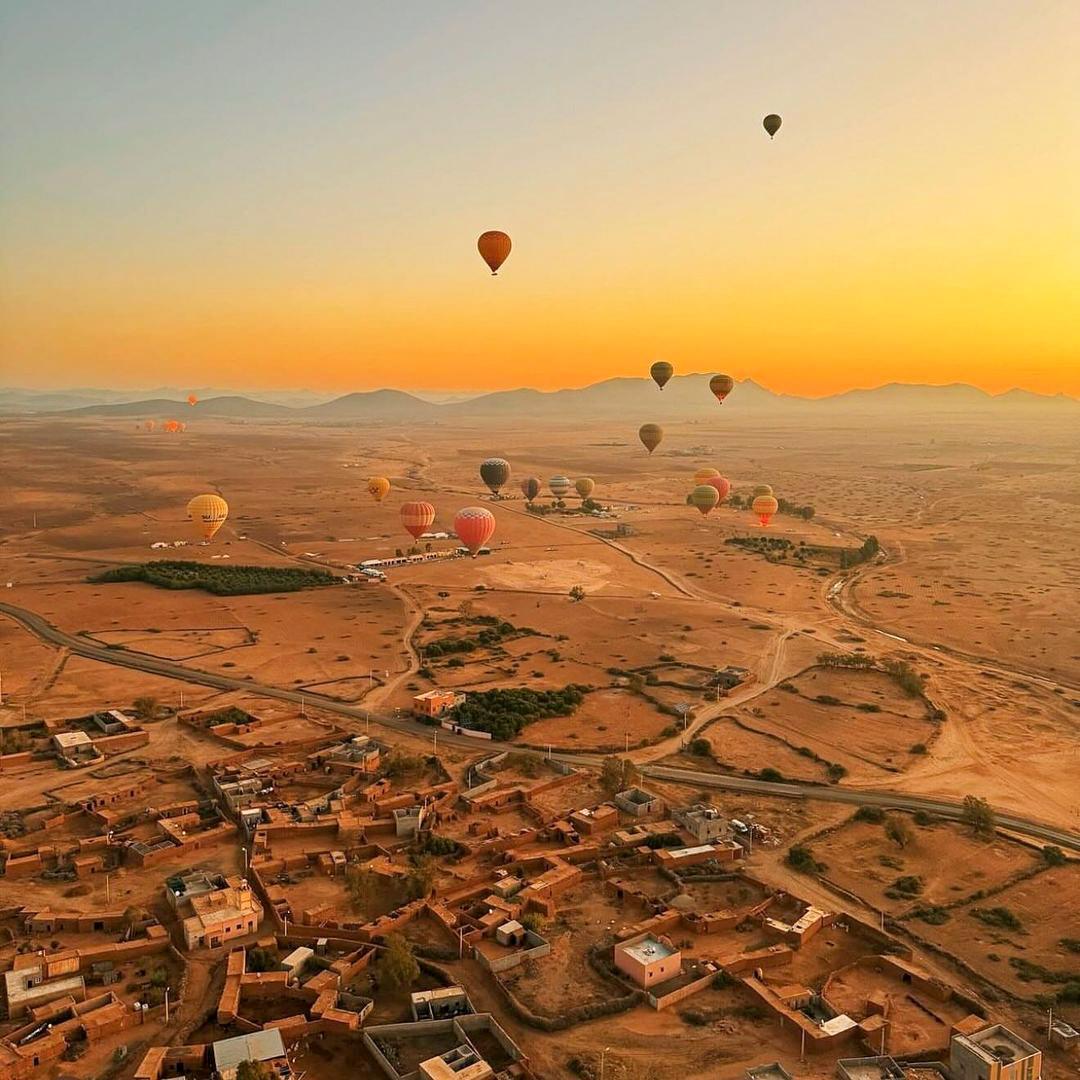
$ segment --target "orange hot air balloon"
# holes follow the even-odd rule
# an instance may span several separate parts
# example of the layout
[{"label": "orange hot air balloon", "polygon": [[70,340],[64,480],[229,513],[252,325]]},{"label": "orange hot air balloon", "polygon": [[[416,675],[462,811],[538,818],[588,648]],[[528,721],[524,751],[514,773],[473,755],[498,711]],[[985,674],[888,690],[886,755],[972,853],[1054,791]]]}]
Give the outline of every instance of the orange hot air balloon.
[{"label": "orange hot air balloon", "polygon": [[711,391],[717,399],[720,404],[723,404],[724,400],[734,387],[734,380],[729,375],[721,374],[717,374],[711,378],[709,386]]},{"label": "orange hot air balloon", "polygon": [[436,509],[431,503],[420,501],[403,503],[399,512],[404,527],[416,540],[429,529],[436,517]]},{"label": "orange hot air balloon", "polygon": [[704,467],[697,470],[694,475],[695,486],[699,486],[709,482],[711,479],[720,475],[719,470],[711,467]]},{"label": "orange hot air balloon", "polygon": [[204,494],[195,497],[188,502],[187,510],[188,515],[195,523],[205,541],[211,541],[227,518],[229,510],[227,502],[220,496],[216,494]]},{"label": "orange hot air balloon", "polygon": [[653,423],[648,423],[641,426],[639,430],[639,438],[650,454],[652,453],[662,440],[664,435],[663,429],[660,425]]},{"label": "orange hot air balloon", "polygon": [[769,526],[772,516],[778,511],[778,503],[774,496],[768,495],[759,495],[753,500],[752,507],[753,512],[758,516],[759,524],[764,527]]},{"label": "orange hot air balloon", "polygon": [[705,483],[716,488],[719,497],[717,503],[722,503],[727,497],[730,492],[731,486],[730,481],[721,475],[717,475],[706,480]]},{"label": "orange hot air balloon", "polygon": [[473,506],[464,508],[458,512],[454,519],[454,531],[474,558],[495,532],[496,524],[494,516],[487,508]]},{"label": "orange hot air balloon", "polygon": [[511,239],[505,232],[493,230],[482,233],[477,242],[478,251],[494,276],[511,252]]},{"label": "orange hot air balloon", "polygon": [[164,431],[168,433],[177,433],[180,429],[179,422],[173,419],[167,420],[164,425]]},{"label": "orange hot air balloon", "polygon": [[389,479],[380,476],[370,477],[367,483],[367,492],[374,498],[377,503],[381,503],[391,489],[391,484]]},{"label": "orange hot air balloon", "polygon": [[189,406],[193,406],[197,404],[198,400],[197,396],[193,394],[189,394],[187,398],[187,402]]}]

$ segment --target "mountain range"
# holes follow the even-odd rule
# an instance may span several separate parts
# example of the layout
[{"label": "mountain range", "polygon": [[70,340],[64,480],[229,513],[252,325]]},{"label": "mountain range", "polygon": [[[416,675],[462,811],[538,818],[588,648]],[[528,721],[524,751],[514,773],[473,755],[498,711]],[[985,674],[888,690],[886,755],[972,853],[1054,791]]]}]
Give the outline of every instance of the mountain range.
[{"label": "mountain range", "polygon": [[[660,394],[651,380],[643,378],[613,378],[580,388],[544,391],[526,388],[481,394],[462,400],[432,401],[400,390],[388,389],[350,393],[326,401],[309,392],[244,395],[222,392],[200,397],[196,405],[188,406],[185,393],[155,393],[151,396],[104,390],[48,391],[0,390],[0,412],[150,418],[207,416],[240,419],[294,419],[326,422],[431,420],[465,418],[542,417],[576,419],[598,416],[646,415],[651,419],[697,419],[715,415],[717,405],[708,389],[709,373],[675,376]],[[1056,415],[1080,414],[1080,401],[1066,395],[1042,395],[1017,388],[996,396],[964,383],[941,386],[893,383],[870,389],[856,389],[817,399],[775,393],[748,379],[738,383],[729,400],[742,413],[790,413],[807,410],[820,414],[928,413],[1014,412],[1049,411]]]}]

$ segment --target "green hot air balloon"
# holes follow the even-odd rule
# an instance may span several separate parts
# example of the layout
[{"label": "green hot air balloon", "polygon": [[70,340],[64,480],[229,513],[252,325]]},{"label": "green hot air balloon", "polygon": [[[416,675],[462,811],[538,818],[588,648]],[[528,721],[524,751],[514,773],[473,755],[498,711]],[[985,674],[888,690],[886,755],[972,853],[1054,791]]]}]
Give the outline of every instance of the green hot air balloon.
[{"label": "green hot air balloon", "polygon": [[641,426],[639,430],[639,438],[650,454],[651,454],[662,441],[664,434],[662,427],[654,423],[648,423]]},{"label": "green hot air balloon", "polygon": [[781,127],[782,119],[778,114],[769,114],[764,118],[763,123],[764,128],[772,139]]},{"label": "green hot air balloon", "polygon": [[771,486],[767,484],[756,485],[753,491],[753,495],[755,498],[761,496],[773,496],[774,492]]},{"label": "green hot air balloon", "polygon": [[493,495],[498,495],[500,489],[509,481],[511,469],[509,464],[506,460],[499,458],[489,458],[482,462],[480,468],[480,476]]},{"label": "green hot air balloon", "polygon": [[651,364],[650,375],[659,388],[663,390],[664,386],[671,378],[674,372],[673,366],[670,363],[662,361],[658,361]]},{"label": "green hot air balloon", "polygon": [[529,503],[533,502],[540,493],[542,485],[540,479],[534,476],[530,476],[521,481],[520,488],[524,496]]},{"label": "green hot air balloon", "polygon": [[719,503],[719,492],[714,486],[703,484],[694,488],[690,495],[691,503],[700,511],[703,516],[707,516]]}]

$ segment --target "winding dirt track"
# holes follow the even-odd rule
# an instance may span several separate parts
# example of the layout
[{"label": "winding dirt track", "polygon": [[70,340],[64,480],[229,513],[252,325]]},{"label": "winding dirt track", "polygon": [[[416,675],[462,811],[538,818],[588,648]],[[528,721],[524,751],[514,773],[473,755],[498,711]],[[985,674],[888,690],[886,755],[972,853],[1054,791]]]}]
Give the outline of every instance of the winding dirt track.
[{"label": "winding dirt track", "polygon": [[[391,729],[410,735],[425,735],[429,729],[418,722],[348,705],[318,694],[297,691],[196,669],[155,657],[99,646],[87,639],[60,630],[37,613],[6,603],[0,603],[0,614],[8,616],[37,638],[84,658],[226,691],[240,691],[298,704],[304,701],[327,711],[358,721],[371,719]],[[806,783],[772,782],[739,777],[722,776],[652,764],[641,765],[642,774],[662,780],[776,796],[927,811],[953,820],[962,817],[962,804],[958,801],[879,789],[867,790]],[[997,825],[1080,853],[1080,835],[1031,819],[999,813]],[[598,754],[552,754],[567,764],[596,768],[600,761]],[[478,750],[476,739],[442,731],[438,733],[446,743]],[[482,750],[521,750],[511,744],[485,741]]]}]

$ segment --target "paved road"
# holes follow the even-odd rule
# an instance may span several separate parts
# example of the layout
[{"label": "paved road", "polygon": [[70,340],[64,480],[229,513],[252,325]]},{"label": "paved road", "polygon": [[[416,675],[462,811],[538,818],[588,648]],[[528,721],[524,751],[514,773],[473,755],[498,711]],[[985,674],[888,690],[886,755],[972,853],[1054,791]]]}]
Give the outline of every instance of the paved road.
[{"label": "paved road", "polygon": [[[109,649],[86,638],[64,632],[34,612],[6,603],[0,603],[0,614],[8,616],[41,639],[85,658],[226,691],[239,691],[299,704],[304,701],[332,713],[362,721],[369,718],[386,727],[415,736],[437,735],[438,741],[478,751],[522,750],[512,744],[483,741],[432,728],[407,718],[376,713],[314,693],[296,691],[192,668],[174,662],[121,649]],[[921,810],[956,820],[963,815],[960,801],[883,790],[856,790],[837,786],[767,781],[657,765],[643,765],[640,772],[654,779],[765,795],[894,808],[913,811]],[[1034,820],[998,813],[998,826],[1079,852],[1080,835]],[[597,767],[599,755],[558,753],[550,756],[573,766]]]}]

